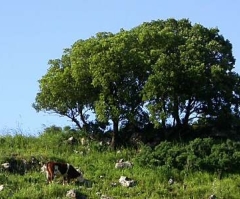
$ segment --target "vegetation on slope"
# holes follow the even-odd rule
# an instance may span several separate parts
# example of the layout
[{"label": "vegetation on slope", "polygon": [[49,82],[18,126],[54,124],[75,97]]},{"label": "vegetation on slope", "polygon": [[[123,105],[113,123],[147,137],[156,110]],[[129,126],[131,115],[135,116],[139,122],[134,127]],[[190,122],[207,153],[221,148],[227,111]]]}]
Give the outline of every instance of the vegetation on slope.
[{"label": "vegetation on slope", "polygon": [[47,72],[39,81],[39,91],[36,96],[33,106],[37,111],[53,112],[71,119],[79,129],[85,129],[90,132],[101,131],[107,131],[110,125],[112,132],[112,147],[115,148],[119,140],[119,127],[124,127],[127,123],[141,130],[150,124],[154,124],[154,129],[166,131],[170,127],[179,129],[176,134],[185,133],[184,129],[194,125],[212,125],[221,130],[230,128],[239,125],[240,85],[240,75],[234,71],[235,60],[232,51],[232,44],[220,34],[218,28],[207,28],[199,24],[193,24],[187,19],[168,19],[166,20],[157,20],[143,23],[129,30],[121,30],[117,33],[101,32],[85,40],[81,39],[77,41],[70,48],[65,49],[61,58],[49,61],[49,68]]},{"label": "vegetation on slope", "polygon": [[[154,148],[147,147],[146,145],[140,146],[137,150],[132,148],[119,148],[119,151],[111,151],[106,144],[102,145],[97,141],[91,141],[85,145],[81,145],[81,139],[85,133],[68,130],[60,130],[58,127],[58,131],[51,131],[48,129],[43,133],[37,137],[26,136],[18,134],[12,136],[8,135],[0,137],[1,149],[0,162],[1,164],[12,158],[20,159],[22,158],[29,159],[33,156],[42,161],[54,160],[68,162],[82,170],[87,181],[81,185],[74,182],[67,186],[57,182],[61,179],[56,179],[55,183],[47,186],[45,174],[40,173],[39,168],[33,169],[23,174],[8,172],[1,168],[0,182],[4,187],[0,194],[0,198],[49,198],[66,198],[66,192],[71,189],[77,190],[83,197],[97,199],[104,195],[114,198],[153,199],[166,198],[208,198],[211,194],[215,194],[219,198],[223,199],[240,198],[239,185],[240,187],[240,179],[238,166],[240,162],[240,143],[229,140],[225,141],[215,140],[211,138],[199,139],[199,138],[189,142],[180,142],[176,143],[162,142]],[[119,176],[126,176],[137,181],[136,185],[132,187],[122,187],[118,182]],[[113,166],[120,159],[128,160],[134,163],[133,169],[117,169]],[[72,136],[77,140],[74,144],[69,144],[66,140]],[[174,181],[173,185],[168,182],[171,177]]]}]

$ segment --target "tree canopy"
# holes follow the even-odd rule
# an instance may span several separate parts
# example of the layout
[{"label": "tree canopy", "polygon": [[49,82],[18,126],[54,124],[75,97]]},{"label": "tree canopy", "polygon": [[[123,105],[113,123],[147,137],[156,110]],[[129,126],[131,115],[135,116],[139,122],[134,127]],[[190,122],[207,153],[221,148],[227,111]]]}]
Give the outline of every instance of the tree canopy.
[{"label": "tree canopy", "polygon": [[[219,29],[208,29],[198,24],[192,26],[188,20],[182,20],[178,21],[171,19],[171,20],[155,22],[158,34],[158,37],[164,38],[166,42],[160,46],[153,47],[150,52],[158,59],[151,65],[152,71],[144,88],[145,97],[144,98],[148,103],[149,110],[154,121],[158,123],[162,121],[163,125],[170,117],[173,125],[187,125],[195,121],[200,118],[209,117],[218,117],[221,112],[228,113],[233,113],[233,107],[238,107],[239,101],[239,92],[235,89],[238,85],[239,76],[233,71],[235,61],[232,54],[232,44],[221,35],[219,35]],[[152,25],[151,22],[146,25]]]},{"label": "tree canopy", "polygon": [[71,49],[66,49],[61,59],[50,60],[49,63],[50,66],[46,74],[39,80],[40,90],[37,94],[35,102],[32,106],[38,111],[46,111],[56,113],[62,116],[65,116],[69,118],[81,129],[84,125],[88,125],[88,111],[91,110],[96,96],[92,94],[95,90],[91,84],[91,80],[85,73],[82,77],[81,81],[77,81],[72,74],[72,71],[70,57],[70,53]]},{"label": "tree canopy", "polygon": [[70,118],[80,128],[84,125],[89,125],[88,115],[89,111],[96,116],[96,121],[107,123],[112,122],[113,134],[112,141],[114,145],[121,124],[130,123],[140,128],[149,123],[154,123],[155,128],[171,126],[181,127],[205,121],[218,121],[226,117],[231,124],[233,118],[239,118],[239,76],[234,70],[235,60],[232,53],[232,44],[220,34],[218,28],[207,28],[199,24],[193,24],[187,19],[176,20],[171,18],[166,20],[158,20],[144,23],[127,31],[122,29],[117,33],[101,32],[86,40],[78,40],[68,49],[64,51],[62,58],[49,61],[50,67],[46,74],[39,81],[40,90],[37,94],[33,107],[38,111],[51,111]]}]

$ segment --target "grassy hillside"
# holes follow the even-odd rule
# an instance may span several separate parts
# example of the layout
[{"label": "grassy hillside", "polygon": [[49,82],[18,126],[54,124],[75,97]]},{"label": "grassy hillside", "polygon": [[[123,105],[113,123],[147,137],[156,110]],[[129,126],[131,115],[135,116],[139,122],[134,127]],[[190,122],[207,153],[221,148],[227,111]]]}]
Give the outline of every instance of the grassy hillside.
[{"label": "grassy hillside", "polygon": [[[70,132],[46,132],[38,137],[25,136],[17,134],[13,136],[7,135],[0,137],[0,162],[1,164],[14,159],[19,161],[23,159],[29,160],[34,157],[44,162],[52,160],[67,162],[81,169],[84,173],[85,183],[79,184],[73,182],[69,185],[62,185],[59,178],[52,184],[47,186],[45,174],[39,172],[39,167],[35,167],[29,170],[25,173],[18,172],[12,173],[1,168],[0,177],[0,185],[3,185],[3,189],[0,193],[0,198],[18,198],[45,199],[67,198],[66,194],[68,190],[73,189],[79,193],[79,198],[104,198],[103,195],[113,198],[152,199],[167,198],[185,199],[192,198],[196,199],[209,198],[210,194],[215,194],[217,198],[234,199],[240,198],[240,175],[236,172],[225,172],[220,177],[219,170],[210,172],[200,169],[190,169],[185,167],[178,169],[168,164],[155,164],[156,157],[156,153],[144,147],[137,151],[132,149],[121,149],[118,151],[111,151],[97,142],[91,142],[84,146],[80,144],[81,134],[69,131]],[[120,159],[128,160],[134,164],[133,168],[123,169],[115,169],[115,163]],[[120,185],[118,181],[121,176],[126,176],[137,182],[133,187],[124,187]],[[66,141],[71,135],[75,137],[77,141],[75,144],[70,144]],[[170,185],[168,181],[173,177],[174,183]],[[177,144],[182,146],[185,144]]]}]

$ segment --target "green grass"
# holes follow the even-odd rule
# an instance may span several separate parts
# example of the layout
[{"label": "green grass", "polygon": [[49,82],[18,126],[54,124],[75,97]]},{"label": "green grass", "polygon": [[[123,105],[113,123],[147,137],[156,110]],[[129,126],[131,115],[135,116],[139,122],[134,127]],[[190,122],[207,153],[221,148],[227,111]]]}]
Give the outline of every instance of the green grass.
[{"label": "green grass", "polygon": [[[15,157],[29,159],[32,155],[45,161],[52,160],[56,160],[68,162],[82,170],[88,182],[81,185],[78,185],[73,182],[69,185],[61,185],[58,178],[52,185],[46,185],[46,176],[38,171],[34,170],[23,175],[9,173],[4,171],[0,172],[0,184],[4,184],[4,188],[0,193],[0,199],[10,198],[17,199],[17,198],[46,199],[66,198],[67,190],[74,189],[88,198],[94,199],[100,198],[101,194],[107,195],[117,199],[123,198],[140,199],[201,199],[208,198],[211,194],[215,194],[218,199],[236,199],[240,198],[240,174],[228,174],[219,179],[217,174],[200,171],[193,172],[181,171],[174,169],[170,169],[164,166],[153,167],[141,166],[135,161],[138,153],[134,150],[128,149],[122,149],[120,153],[103,149],[95,143],[90,144],[90,146],[82,146],[79,144],[72,146],[65,143],[63,138],[68,136],[60,133],[61,134],[45,134],[38,137],[30,137],[19,135],[10,136],[6,135],[0,138],[0,164],[15,153]],[[132,169],[115,169],[115,163],[121,158],[131,161],[135,164]],[[137,182],[135,186],[129,188],[123,187],[118,183],[118,179],[123,175],[133,179]],[[171,176],[176,180],[172,186],[168,184],[168,180]],[[78,151],[83,153],[75,153],[74,150]],[[116,186],[111,185],[116,182]]]}]

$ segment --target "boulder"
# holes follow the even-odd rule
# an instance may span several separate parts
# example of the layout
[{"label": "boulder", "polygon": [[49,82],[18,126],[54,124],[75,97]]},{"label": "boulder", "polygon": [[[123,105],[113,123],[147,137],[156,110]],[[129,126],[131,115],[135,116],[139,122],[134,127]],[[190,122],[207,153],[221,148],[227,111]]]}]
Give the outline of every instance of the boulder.
[{"label": "boulder", "polygon": [[1,165],[5,170],[6,168],[6,170],[10,168],[10,163],[8,162],[4,163],[2,163]]},{"label": "boulder", "polygon": [[119,180],[119,182],[122,186],[126,187],[130,187],[134,186],[136,182],[133,180],[125,176],[121,176]]},{"label": "boulder", "polygon": [[68,191],[67,192],[66,197],[73,198],[77,198],[77,194],[76,190],[72,189]]}]

